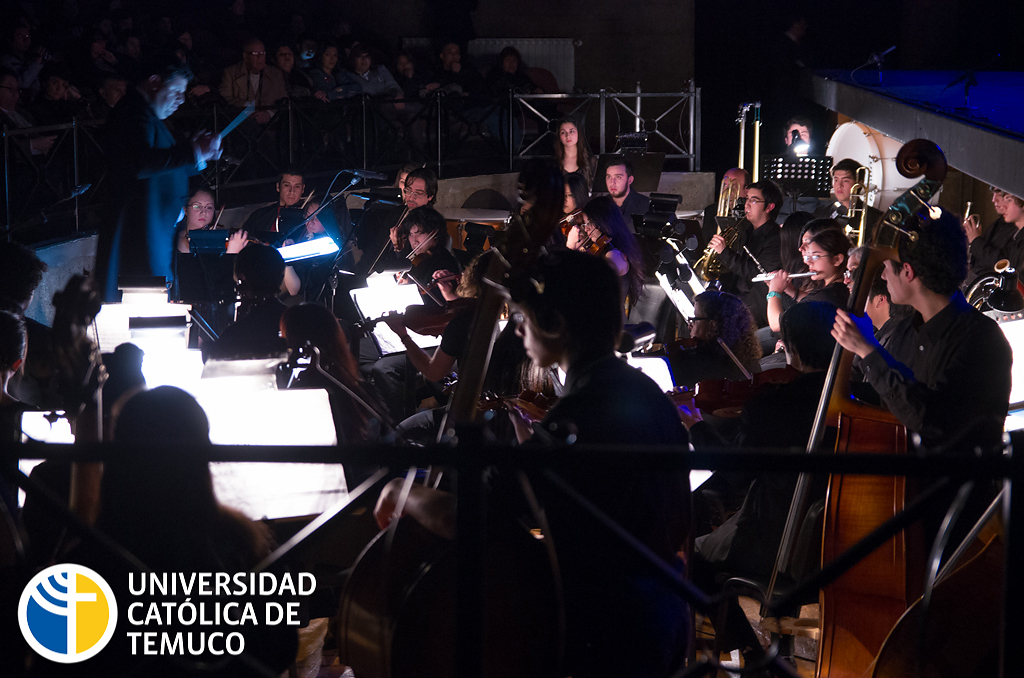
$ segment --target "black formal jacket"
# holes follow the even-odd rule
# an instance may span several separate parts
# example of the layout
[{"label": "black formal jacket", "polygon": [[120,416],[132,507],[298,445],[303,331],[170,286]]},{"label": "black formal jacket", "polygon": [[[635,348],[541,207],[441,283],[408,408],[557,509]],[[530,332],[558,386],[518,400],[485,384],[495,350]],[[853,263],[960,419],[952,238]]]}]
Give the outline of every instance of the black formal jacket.
[{"label": "black formal jacket", "polygon": [[719,257],[721,261],[732,275],[723,280],[723,290],[733,293],[740,297],[749,308],[759,328],[767,325],[767,302],[768,284],[763,282],[755,283],[750,280],[761,272],[754,260],[744,251],[744,245],[768,273],[782,268],[780,248],[780,228],[774,220],[770,220],[758,228],[754,228],[750,222],[745,219],[737,224],[738,234],[732,248],[725,249]]},{"label": "black formal jacket", "polygon": [[105,128],[111,141],[108,183],[115,187],[100,227],[96,267],[97,279],[106,299],[115,298],[118,275],[160,276],[171,280],[174,228],[189,194],[188,177],[197,171],[195,153],[191,142],[187,140],[177,142],[140,92],[131,87],[111,113]]}]

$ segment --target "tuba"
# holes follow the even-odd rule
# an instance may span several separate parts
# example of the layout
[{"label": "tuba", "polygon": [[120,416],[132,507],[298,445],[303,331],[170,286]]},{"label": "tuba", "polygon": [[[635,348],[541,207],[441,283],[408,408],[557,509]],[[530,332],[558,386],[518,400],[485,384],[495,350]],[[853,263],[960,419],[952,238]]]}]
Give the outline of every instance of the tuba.
[{"label": "tuba", "polygon": [[[735,224],[743,217],[742,208],[742,187],[739,183],[731,182],[724,176],[720,186],[720,192],[717,210],[717,233],[722,236],[726,243],[726,247],[731,248],[739,234]],[[708,245],[703,252],[702,256],[693,264],[693,270],[702,281],[706,283],[720,278],[725,271],[718,254]],[[722,218],[731,223],[723,229],[721,223]],[[737,210],[741,211],[737,217]]]},{"label": "tuba", "polygon": [[995,265],[993,271],[976,279],[968,288],[965,295],[969,303],[975,308],[983,312],[992,310],[1012,312],[1021,310],[1021,303],[1019,299],[1019,285],[1017,273],[1007,259],[1000,259]]}]

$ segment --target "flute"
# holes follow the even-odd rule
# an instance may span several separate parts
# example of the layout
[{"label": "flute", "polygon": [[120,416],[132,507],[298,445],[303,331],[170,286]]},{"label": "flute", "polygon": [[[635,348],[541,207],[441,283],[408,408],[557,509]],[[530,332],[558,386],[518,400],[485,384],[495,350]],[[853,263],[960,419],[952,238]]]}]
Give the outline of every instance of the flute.
[{"label": "flute", "polygon": [[[752,278],[751,282],[766,282],[770,280],[774,277],[775,273],[760,274]],[[815,272],[804,272],[800,273],[789,274],[789,279],[793,279],[813,276]]]}]

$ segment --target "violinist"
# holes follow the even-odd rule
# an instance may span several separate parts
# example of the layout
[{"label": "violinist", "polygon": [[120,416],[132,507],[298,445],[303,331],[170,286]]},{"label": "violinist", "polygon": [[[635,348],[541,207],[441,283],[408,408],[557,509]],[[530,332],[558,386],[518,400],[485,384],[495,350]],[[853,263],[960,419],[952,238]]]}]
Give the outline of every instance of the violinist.
[{"label": "violinist", "polygon": [[[574,434],[581,443],[685,445],[688,439],[669,400],[654,383],[618,359],[613,352],[621,334],[622,319],[617,276],[603,259],[563,249],[515,277],[511,294],[521,316],[517,331],[535,367],[558,365],[569,372],[564,394],[532,435],[533,445]],[[547,515],[565,590],[566,626],[566,663],[563,674],[584,678],[613,675],[663,676],[682,663],[687,647],[689,616],[685,602],[648,569],[601,537],[600,528],[572,502],[538,482],[533,485]],[[559,471],[563,478],[681,574],[685,566],[677,555],[689,529],[689,494],[686,473],[643,472],[624,467],[601,467]],[[405,513],[439,536],[455,539],[456,504],[453,495],[416,484],[405,505]],[[507,515],[523,503],[516,478],[497,470],[492,477],[490,505]],[[392,520],[402,483],[394,481],[384,489],[374,512],[379,524],[386,525]],[[532,432],[524,422],[517,423],[525,440]]]},{"label": "violinist", "polygon": [[610,197],[602,196],[590,200],[583,209],[582,222],[579,226],[572,226],[567,235],[566,246],[570,249],[585,252],[605,258],[620,277],[625,299],[632,308],[641,297],[645,278],[643,258],[636,237],[630,230],[618,207]]},{"label": "violinist", "polygon": [[286,233],[300,223],[304,217],[300,203],[305,186],[302,172],[295,168],[287,168],[280,174],[276,187],[278,194],[278,200],[270,205],[256,209],[247,217],[242,229],[250,233],[261,232],[275,232]]},{"label": "violinist", "polygon": [[901,235],[898,242],[898,260],[886,260],[882,274],[893,303],[911,305],[916,312],[899,323],[887,350],[874,335],[870,318],[858,318],[840,310],[832,333],[842,346],[859,356],[866,381],[876,390],[886,406],[910,430],[920,433],[925,449],[947,449],[947,453],[968,454],[976,445],[988,453],[999,448],[1008,407],[1012,353],[1005,337],[995,322],[967,303],[959,288],[967,273],[966,237],[958,218],[944,210],[938,219],[929,219],[921,226],[916,243]]},{"label": "violinist", "polygon": [[670,358],[674,380],[677,385],[692,388],[697,382],[708,379],[741,379],[745,376],[719,343],[719,339],[724,343],[749,372],[759,371],[758,362],[761,356],[760,346],[755,336],[756,327],[749,311],[738,297],[727,293],[710,290],[700,294],[695,298],[693,318],[688,319],[690,338],[696,341],[694,347],[671,353]]},{"label": "violinist", "polygon": [[405,262],[410,249],[405,232],[407,219],[412,210],[433,206],[438,186],[436,174],[430,169],[419,167],[407,171],[400,189],[405,209],[401,210],[378,204],[364,211],[363,218],[357,237],[361,249],[365,252],[364,257],[368,260],[361,266],[368,272],[399,269]]},{"label": "violinist", "polygon": [[[849,293],[844,278],[847,255],[850,249],[850,241],[840,229],[827,227],[811,238],[803,253],[803,259],[812,275],[812,285],[799,290],[794,287],[786,271],[778,270],[770,281],[767,300],[769,327],[774,331],[780,331],[780,318],[786,310],[803,301],[826,301],[839,308],[845,308]],[[815,228],[815,220],[808,224],[809,229]]]},{"label": "violinist", "polygon": [[[452,373],[457,360],[463,355],[469,338],[475,307],[472,301],[480,294],[484,275],[495,252],[488,250],[477,256],[459,277],[447,270],[440,270],[434,274],[437,288],[456,310],[445,314],[451,316],[442,333],[440,344],[431,355],[418,346],[408,334],[410,329],[416,332],[417,326],[400,314],[386,316],[384,321],[399,337],[405,347],[409,364],[429,382],[437,382]],[[438,411],[430,411],[412,416],[398,425],[398,433],[401,437],[407,431],[419,428],[430,429],[439,424]],[[404,364],[387,366],[381,363],[379,368],[375,365],[373,373],[376,382],[389,384],[404,383]],[[394,373],[396,367],[403,369],[401,375]]]},{"label": "violinist", "polygon": [[572,214],[583,208],[590,199],[590,193],[587,187],[585,179],[578,172],[569,173],[564,176],[565,192],[565,200],[563,208],[563,213],[567,216]]},{"label": "violinist", "polygon": [[[809,302],[796,305],[782,316],[782,332],[788,363],[802,374],[792,383],[771,386],[752,397],[744,406],[741,417],[740,445],[746,448],[803,447],[809,435],[835,344],[830,334],[837,308],[826,302]],[[797,478],[795,474],[766,474],[754,477],[734,474],[731,483],[748,487],[740,510],[711,533],[697,536],[693,553],[691,579],[706,592],[713,593],[720,589],[719,578],[724,573],[767,580],[771,575]],[[724,650],[741,649],[747,661],[760,659],[761,647],[734,598],[730,603],[725,629],[715,629],[722,637]],[[678,405],[679,416],[689,430],[695,447],[721,447],[724,442],[703,419],[699,410],[685,402]],[[825,487],[823,478],[819,486],[812,489],[813,499],[824,496]]]},{"label": "violinist", "polygon": [[430,206],[422,206],[409,212],[402,231],[410,246],[406,259],[412,268],[398,275],[398,283],[403,284],[417,284],[425,305],[443,306],[443,300],[439,295],[425,291],[433,281],[435,272],[442,270],[451,271],[459,271],[459,264],[448,248],[450,239],[444,217]]}]

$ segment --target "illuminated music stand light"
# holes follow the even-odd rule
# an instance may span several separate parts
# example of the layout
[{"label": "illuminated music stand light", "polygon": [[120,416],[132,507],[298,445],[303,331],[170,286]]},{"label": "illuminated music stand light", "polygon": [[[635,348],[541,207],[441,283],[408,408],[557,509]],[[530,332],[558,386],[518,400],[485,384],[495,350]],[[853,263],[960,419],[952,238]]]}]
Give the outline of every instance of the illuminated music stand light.
[{"label": "illuminated music stand light", "polygon": [[295,243],[287,246],[277,248],[287,264],[311,258],[331,255],[339,252],[339,247],[335,241],[326,235],[325,236],[302,242]]},{"label": "illuminated music stand light", "polygon": [[[376,319],[390,312],[404,313],[408,306],[422,305],[422,300],[415,285],[398,285],[390,272],[368,276],[367,281],[368,287],[351,290],[350,294],[361,318]],[[405,346],[399,338],[383,321],[375,325],[370,334],[382,357],[405,352]],[[410,331],[409,335],[418,346],[424,349],[431,349],[440,345],[440,337],[423,335]]]}]

